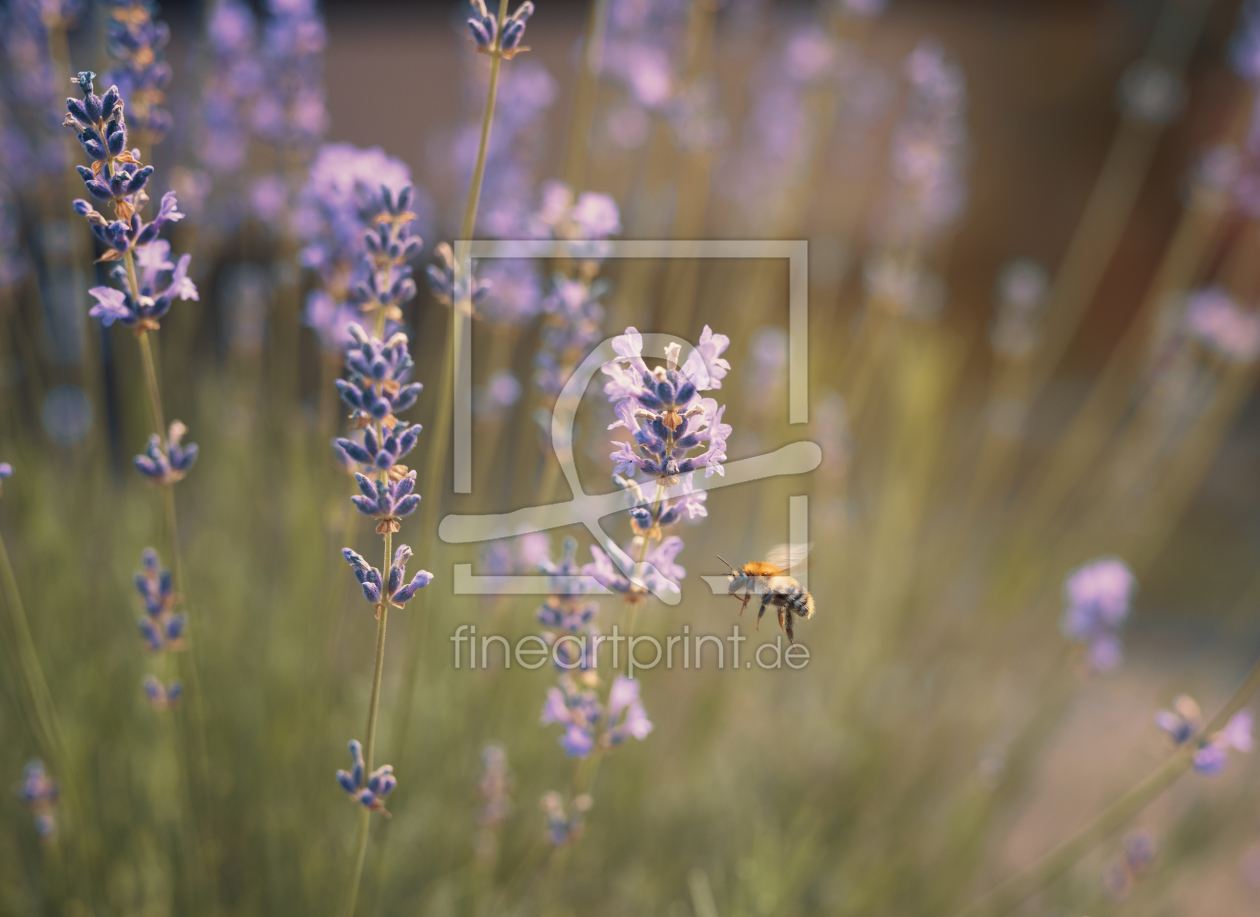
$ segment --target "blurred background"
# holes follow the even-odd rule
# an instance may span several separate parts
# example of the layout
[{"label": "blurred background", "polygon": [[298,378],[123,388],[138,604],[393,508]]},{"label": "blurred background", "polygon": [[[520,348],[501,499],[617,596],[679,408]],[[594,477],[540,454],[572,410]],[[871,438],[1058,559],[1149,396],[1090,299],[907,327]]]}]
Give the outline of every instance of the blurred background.
[{"label": "blurred background", "polygon": [[[333,780],[369,709],[375,622],[339,552],[347,544],[377,563],[379,540],[346,500],[355,487],[328,443],[348,427],[336,394],[363,221],[355,208],[380,183],[415,182],[416,293],[398,316],[425,389],[405,418],[426,427],[410,460],[425,499],[400,532],[435,582],[389,619],[377,751],[399,776],[387,821],[373,815],[357,914],[951,914],[1038,859],[1167,759],[1171,747],[1153,717],[1189,693],[1212,715],[1260,652],[1260,531],[1257,273],[1260,11],[1236,0],[1013,2],[614,0],[538,3],[519,55],[503,62],[475,236],[536,239],[551,180],[615,203],[617,239],[801,239],[809,242],[809,425],[787,424],[787,266],[780,261],[485,261],[473,332],[473,493],[454,494],[448,420],[452,296],[422,276],[461,231],[486,100],[490,57],[474,51],[467,4],[287,1],[168,4],[4,0],[0,132],[0,458],[14,467],[0,498],[0,529],[13,572],[4,582],[0,765],[0,913],[84,915],[343,913],[359,813]],[[702,582],[788,541],[788,497],[808,494],[814,617],[795,626],[812,659],[802,671],[652,670],[640,677],[652,734],[576,763],[538,719],[556,670],[454,669],[450,637],[461,623],[513,639],[539,631],[538,597],[456,594],[453,564],[484,574],[532,573],[572,535],[585,565],[592,538],[579,526],[479,545],[443,544],[436,527],[447,514],[498,513],[569,498],[547,436],[556,387],[597,343],[632,326],[698,340],[705,326],[730,337],[723,388],[732,461],[807,439],[823,450],[816,471],[714,491],[705,517],[684,524],[680,604],[598,596],[600,628],[727,635],[737,609]],[[171,189],[186,216],[166,230],[173,255],[189,252],[198,298],[175,302],[152,339],[166,419],[183,421],[201,454],[184,481],[156,489],[131,467],[153,429],[135,335],[88,318],[89,288],[109,282],[102,246],[71,208],[87,158],[62,122],[72,72],[96,70],[98,93],[119,76],[133,140],[153,167],[148,217]],[[1027,915],[1251,914],[1260,891],[1260,807],[1254,756],[1234,755],[1219,777],[1191,773],[1012,909]],[[149,544],[174,566],[189,633],[180,653],[146,653],[133,577]],[[1070,574],[1100,557],[1119,557],[1137,580],[1114,633],[1072,631]],[[613,411],[596,376],[578,413],[574,451],[587,492],[610,492]],[[145,695],[148,674],[185,689],[178,706]],[[581,325],[560,306],[563,280],[582,283]],[[30,760],[43,759],[58,799],[30,783]],[[624,512],[603,521],[618,543],[632,533]],[[1102,638],[1122,644],[1122,658],[1099,660]],[[557,832],[551,791],[571,821]],[[136,112],[135,94],[170,117]],[[753,638],[774,641],[772,615]]]}]

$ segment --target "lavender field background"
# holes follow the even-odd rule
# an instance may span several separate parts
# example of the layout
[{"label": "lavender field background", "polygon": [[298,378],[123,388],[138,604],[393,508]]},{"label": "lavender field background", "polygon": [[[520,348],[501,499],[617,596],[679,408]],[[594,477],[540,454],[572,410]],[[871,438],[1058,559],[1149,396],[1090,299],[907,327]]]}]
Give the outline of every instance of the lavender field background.
[{"label": "lavender field background", "polygon": [[[1260,907],[1260,800],[1250,726],[1258,675],[1260,240],[1260,7],[1248,0],[1025,2],[598,0],[480,9],[458,4],[5,0],[0,12],[0,608],[0,913],[20,915],[310,914],[371,915],[1243,915]],[[614,671],[606,657],[560,665],[454,667],[458,628],[555,645],[597,634],[750,636],[741,658],[782,636],[774,606],[761,621],[704,583],[789,541],[789,498],[807,494],[811,617],[793,623],[811,658],[801,670],[713,666]],[[575,418],[574,461],[587,493],[642,489],[639,507],[604,517],[601,544],[583,526],[449,545],[437,533],[445,516],[502,513],[570,498],[549,434],[560,385],[606,339],[621,357],[587,385]],[[781,261],[606,259],[598,243],[631,239],[806,240],[809,254],[808,424],[788,424],[788,267]],[[92,192],[91,130],[109,137],[112,103],[61,126],[83,70],[98,100],[117,82],[130,150],[154,170],[145,189]],[[472,312],[472,494],[455,493],[450,384],[456,315]],[[589,241],[588,255],[476,262],[472,279],[443,259],[470,224],[475,238]],[[814,470],[702,492],[721,468],[803,440],[821,447]],[[457,593],[455,564],[481,575],[546,574],[549,596]],[[633,329],[691,342],[679,355],[638,349]],[[134,176],[139,166],[106,144],[97,173]],[[373,569],[404,543],[415,552],[400,580]]]}]

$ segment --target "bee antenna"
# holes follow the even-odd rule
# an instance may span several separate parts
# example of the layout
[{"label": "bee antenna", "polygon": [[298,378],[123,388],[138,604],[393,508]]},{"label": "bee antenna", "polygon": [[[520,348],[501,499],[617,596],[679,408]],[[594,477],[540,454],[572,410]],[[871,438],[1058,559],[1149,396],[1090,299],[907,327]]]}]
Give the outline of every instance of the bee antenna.
[{"label": "bee antenna", "polygon": [[734,572],[735,568],[720,555],[716,555],[720,561],[726,565]]}]

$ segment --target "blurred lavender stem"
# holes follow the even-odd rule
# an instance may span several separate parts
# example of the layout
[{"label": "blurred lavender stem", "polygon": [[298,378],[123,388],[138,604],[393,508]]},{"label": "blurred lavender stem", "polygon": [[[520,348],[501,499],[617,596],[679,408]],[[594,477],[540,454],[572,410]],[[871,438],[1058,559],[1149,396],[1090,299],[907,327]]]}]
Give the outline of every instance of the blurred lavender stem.
[{"label": "blurred lavender stem", "polygon": [[0,575],[3,579],[4,603],[13,632],[19,675],[31,716],[33,731],[41,752],[56,771],[65,779],[67,765],[61,728],[33,639],[17,582],[3,538],[0,536]]},{"label": "blurred lavender stem", "polygon": [[576,86],[567,141],[563,176],[566,184],[576,191],[584,185],[586,163],[589,153],[591,132],[598,94],[604,36],[610,8],[610,0],[591,0],[580,59],[580,68]]},{"label": "blurred lavender stem", "polygon": [[[1012,877],[957,914],[956,917],[995,917],[1010,911],[1028,896],[1065,872],[1098,844],[1114,833],[1170,786],[1191,767],[1195,753],[1200,749],[1199,741],[1187,741],[1162,765],[1108,807],[1074,836],[1026,870]],[[1260,689],[1260,660],[1257,660],[1229,700],[1195,738],[1200,740],[1223,729]]]},{"label": "blurred lavender stem", "polygon": [[1031,491],[1017,508],[1026,534],[1058,506],[1085,473],[1105,445],[1113,429],[1130,405],[1135,377],[1140,371],[1154,320],[1161,305],[1168,296],[1187,289],[1225,212],[1224,208],[1206,199],[1211,195],[1197,188],[1183,216],[1138,314],[1134,317],[1070,427],[1038,470],[1029,486]]},{"label": "blurred lavender stem", "polygon": [[[1119,246],[1151,164],[1166,122],[1144,119],[1126,111],[1120,123],[1080,220],[1053,280],[1047,312],[1045,340],[1030,369],[1027,402],[1031,404],[1044,389],[1096,295],[1105,272]],[[1143,58],[1164,68],[1169,73],[1179,79],[1202,29],[1207,6],[1180,0],[1166,0]]]}]

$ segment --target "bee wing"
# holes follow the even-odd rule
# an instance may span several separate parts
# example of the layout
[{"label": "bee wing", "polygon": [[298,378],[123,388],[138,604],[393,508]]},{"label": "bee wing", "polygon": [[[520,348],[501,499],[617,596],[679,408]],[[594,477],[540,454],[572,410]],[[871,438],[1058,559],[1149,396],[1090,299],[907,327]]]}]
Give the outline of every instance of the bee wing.
[{"label": "bee wing", "polygon": [[772,548],[766,559],[768,563],[786,572],[790,572],[795,567],[801,565],[812,548],[812,543],[794,545],[782,544]]}]

